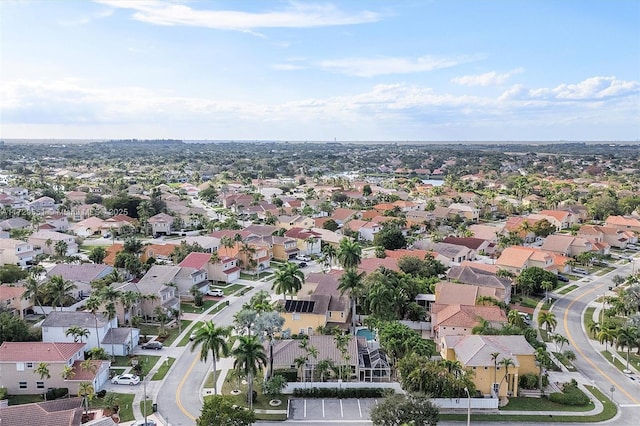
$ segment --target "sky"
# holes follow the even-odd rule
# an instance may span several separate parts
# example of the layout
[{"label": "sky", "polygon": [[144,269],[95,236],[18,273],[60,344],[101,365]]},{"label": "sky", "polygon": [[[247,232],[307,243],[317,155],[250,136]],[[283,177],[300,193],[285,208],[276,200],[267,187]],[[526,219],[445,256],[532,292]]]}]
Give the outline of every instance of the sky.
[{"label": "sky", "polygon": [[147,139],[162,138],[224,140],[351,141],[640,141],[640,0],[336,0],[260,1],[0,0],[0,138],[104,139],[129,138]]}]

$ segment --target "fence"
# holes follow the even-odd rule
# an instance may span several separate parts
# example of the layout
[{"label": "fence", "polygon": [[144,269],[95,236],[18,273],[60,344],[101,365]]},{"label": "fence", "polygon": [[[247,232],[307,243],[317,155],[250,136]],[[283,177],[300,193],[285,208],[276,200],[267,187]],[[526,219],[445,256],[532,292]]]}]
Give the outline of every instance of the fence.
[{"label": "fence", "polygon": [[334,382],[289,382],[283,391],[283,394],[293,394],[294,389],[328,388],[337,388],[341,389],[352,388],[381,388],[392,389],[397,393],[404,393],[399,383],[395,382]]},{"label": "fence", "polygon": [[435,398],[431,401],[440,408],[443,409],[468,409],[470,403],[471,409],[498,409],[498,404],[499,400],[496,398]]}]

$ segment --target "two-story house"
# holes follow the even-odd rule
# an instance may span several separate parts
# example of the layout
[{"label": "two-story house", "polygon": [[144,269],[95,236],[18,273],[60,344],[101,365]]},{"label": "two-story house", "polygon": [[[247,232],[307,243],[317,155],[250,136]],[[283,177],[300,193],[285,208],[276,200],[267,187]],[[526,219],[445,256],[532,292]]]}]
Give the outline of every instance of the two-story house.
[{"label": "two-story house", "polygon": [[[69,388],[69,394],[77,394],[80,383],[85,382],[91,382],[96,392],[102,389],[109,378],[110,361],[91,361],[95,368],[86,371],[79,366],[84,359],[85,343],[47,342],[3,342],[0,346],[0,371],[3,387],[6,387],[9,394],[16,395],[45,393],[49,388]],[[35,371],[41,363],[46,364],[49,372],[49,377],[43,377]],[[74,374],[68,379],[62,378],[62,373],[65,367],[71,368]]]},{"label": "two-story house", "polygon": [[0,311],[6,311],[22,318],[32,306],[31,301],[24,298],[25,288],[21,286],[0,285]]},{"label": "two-story house", "polygon": [[45,254],[54,255],[56,254],[55,249],[56,245],[59,241],[63,241],[67,246],[66,255],[68,256],[75,255],[78,251],[78,245],[75,240],[74,236],[58,232],[45,230],[40,230],[30,235],[27,241],[34,247],[35,251],[37,247]]},{"label": "two-story house", "polygon": [[21,266],[23,268],[29,265],[34,261],[36,253],[34,252],[33,247],[30,243],[19,240],[12,239],[0,239],[0,265],[5,265],[9,264]]},{"label": "two-story house", "polygon": [[299,251],[307,255],[319,255],[321,251],[322,234],[319,233],[312,230],[298,227],[293,227],[285,232],[285,236],[296,240],[296,244]]},{"label": "two-story house", "polygon": [[511,246],[504,249],[500,256],[495,263],[498,268],[506,270],[518,275],[524,269],[536,266],[542,268],[551,272],[564,271],[566,262],[569,258],[542,250],[529,247],[515,246]]},{"label": "two-story house", "polygon": [[[156,318],[155,308],[160,306],[169,313],[171,309],[179,310],[179,292],[176,281],[176,277],[182,268],[180,266],[162,265],[153,265],[141,279],[135,284],[143,297],[141,308],[141,312],[144,317],[152,318]],[[184,286],[183,291],[188,294],[190,287]]]},{"label": "two-story house", "polygon": [[373,241],[376,234],[382,230],[382,225],[375,222],[364,221],[357,219],[352,219],[344,224],[344,229],[349,229],[353,232],[357,234],[360,240],[369,241]]},{"label": "two-story house", "polygon": [[153,235],[170,235],[173,230],[173,225],[175,218],[165,213],[159,213],[149,218],[148,222],[151,226]]},{"label": "two-story house", "polygon": [[27,209],[34,212],[41,213],[54,212],[56,209],[55,201],[52,197],[44,196],[28,203],[27,204]]},{"label": "two-story house", "polygon": [[585,238],[562,234],[555,234],[553,235],[549,235],[542,244],[541,249],[550,252],[560,254],[565,256],[574,257],[585,252],[597,252],[602,251],[602,254],[608,254],[608,244],[604,243],[595,243]]},{"label": "two-story house", "polygon": [[605,225],[616,228],[617,230],[624,231],[631,231],[637,234],[640,234],[640,219],[630,216],[622,216],[610,215],[605,221]]},{"label": "two-story house", "polygon": [[61,276],[64,280],[71,281],[76,287],[71,294],[75,299],[82,299],[89,296],[93,290],[91,283],[96,280],[104,278],[112,272],[114,268],[108,265],[87,263],[81,264],[65,264],[61,263],[56,265],[46,273],[46,277],[50,279],[55,276]]},{"label": "two-story house", "polygon": [[51,227],[50,230],[61,232],[66,232],[69,228],[69,224],[67,215],[58,213],[47,214],[43,219],[45,224],[49,225]]},{"label": "two-story house", "polygon": [[631,231],[623,231],[610,226],[590,225],[582,225],[576,236],[579,237],[598,242],[603,242],[620,249],[625,249],[628,244],[634,244],[637,240],[637,236]]}]

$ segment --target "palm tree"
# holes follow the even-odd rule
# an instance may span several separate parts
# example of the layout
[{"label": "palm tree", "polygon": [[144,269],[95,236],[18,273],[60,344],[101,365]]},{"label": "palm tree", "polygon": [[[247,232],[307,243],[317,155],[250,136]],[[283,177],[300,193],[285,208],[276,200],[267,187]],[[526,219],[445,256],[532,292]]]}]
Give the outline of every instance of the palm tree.
[{"label": "palm tree", "polygon": [[272,289],[286,298],[287,292],[292,296],[300,290],[304,284],[304,274],[297,263],[286,262],[278,267],[272,286]]},{"label": "palm tree", "polygon": [[79,326],[71,326],[66,330],[65,335],[67,336],[72,335],[74,339],[74,342],[83,342],[83,338],[84,338],[88,337],[90,333],[89,330],[83,327]]},{"label": "palm tree", "polygon": [[88,257],[91,261],[97,264],[102,264],[104,260],[107,255],[106,249],[101,246],[97,246],[92,248],[90,253]]},{"label": "palm tree", "polygon": [[522,316],[518,310],[514,309],[511,309],[507,315],[508,323],[514,326],[520,328],[525,328],[525,322]]},{"label": "palm tree", "polygon": [[549,281],[542,281],[541,283],[541,287],[544,291],[545,289],[545,300],[548,301],[548,291],[552,290],[554,289],[554,285],[553,282]]},{"label": "palm tree", "polygon": [[155,318],[156,320],[159,324],[159,336],[165,336],[165,324],[168,322],[169,318],[165,309],[161,306],[156,306],[153,312],[154,312]]},{"label": "palm tree", "polygon": [[497,383],[497,375],[498,357],[500,356],[500,352],[494,352],[490,354],[492,359],[494,363],[494,379],[493,384]]},{"label": "palm tree", "polygon": [[[232,327],[218,327],[211,321],[206,321],[196,332],[191,349],[192,353],[200,345],[200,360],[207,363],[209,352],[211,352],[213,363],[213,367],[214,375],[217,375],[216,361],[220,359],[221,355],[225,357],[229,356],[230,349],[229,340],[231,336]],[[217,394],[217,379],[214,383],[214,394]]]},{"label": "palm tree", "polygon": [[337,251],[333,245],[327,243],[322,246],[321,251],[323,255],[323,262],[331,268],[333,264],[333,262],[337,255]]},{"label": "palm tree", "polygon": [[[34,369],[34,373],[39,375],[42,381],[50,379],[51,375],[50,376],[49,364],[44,362],[40,362],[37,367],[38,368]],[[44,393],[45,397],[45,401],[46,399],[46,392]]]},{"label": "palm tree", "polygon": [[23,299],[28,300],[34,305],[38,305],[40,308],[40,314],[44,313],[42,306],[38,297],[40,290],[40,283],[32,276],[28,276],[25,286],[25,291],[23,294]]},{"label": "palm tree", "polygon": [[239,251],[244,257],[240,260],[244,263],[243,266],[249,270],[253,270],[257,266],[257,262],[254,258],[256,252],[256,248],[252,246],[247,243],[243,243],[241,246]]},{"label": "palm tree", "polygon": [[86,301],[85,304],[86,309],[90,311],[94,315],[96,334],[96,339],[99,350],[101,348],[100,343],[100,338],[99,333],[97,313],[100,308],[102,303],[99,297],[95,295],[91,295]]},{"label": "palm tree", "polygon": [[361,263],[362,249],[359,243],[351,240],[347,238],[343,238],[340,243],[339,247],[337,251],[337,258],[341,266],[345,269],[355,269]]},{"label": "palm tree", "polygon": [[324,382],[325,374],[326,374],[330,371],[333,366],[333,361],[329,359],[322,359],[324,360],[320,360],[317,364],[317,373],[319,374],[319,378],[321,382]]},{"label": "palm tree", "polygon": [[267,357],[264,348],[256,336],[239,336],[239,344],[233,352],[235,358],[234,367],[240,369],[246,375],[249,387],[248,396],[249,404],[249,408],[253,409],[253,380],[254,376],[261,368],[266,366],[267,362]]},{"label": "palm tree", "polygon": [[605,351],[608,351],[608,344],[613,344],[617,337],[617,332],[615,328],[605,324],[598,333],[597,337],[600,343],[605,343]]},{"label": "palm tree", "polygon": [[587,325],[588,330],[591,335],[593,335],[593,338],[596,338],[600,330],[600,324],[597,322],[593,321],[589,321]]},{"label": "palm tree", "polygon": [[538,324],[540,327],[545,326],[547,333],[552,333],[557,325],[557,321],[554,313],[552,312],[544,311],[539,313],[538,320]]},{"label": "palm tree", "polygon": [[618,330],[616,337],[616,344],[618,348],[626,347],[626,370],[629,370],[629,360],[630,352],[633,346],[637,345],[640,335],[637,328],[632,326],[626,326]]},{"label": "palm tree", "polygon": [[93,386],[91,382],[81,382],[78,388],[78,396],[83,396],[83,404],[85,407],[85,415],[89,414],[88,413],[89,401],[93,398],[95,391]]},{"label": "palm tree", "polygon": [[556,345],[556,349],[558,352],[562,352],[563,347],[565,344],[569,344],[569,339],[564,336],[559,334],[555,334],[552,339]]},{"label": "palm tree", "polygon": [[508,370],[509,366],[515,366],[515,364],[512,358],[503,358],[499,363],[505,367],[505,374],[503,380],[507,381],[507,393],[509,393],[511,389],[511,386],[508,379],[508,374],[509,374]]},{"label": "palm tree", "polygon": [[348,269],[340,278],[340,283],[338,287],[341,296],[348,292],[351,304],[352,334],[355,335],[356,303],[356,298],[362,288],[362,280],[365,274],[364,272],[358,274],[355,269]]},{"label": "palm tree", "polygon": [[60,240],[55,243],[54,247],[54,251],[57,257],[61,259],[65,257],[67,253],[68,249],[68,245],[66,241],[62,240]]},{"label": "palm tree", "polygon": [[75,375],[75,371],[72,366],[64,365],[60,373],[60,375],[63,380],[68,380],[72,379]]},{"label": "palm tree", "polygon": [[52,298],[52,306],[54,310],[59,305],[62,311],[63,306],[65,301],[70,297],[70,293],[78,287],[71,281],[66,280],[60,275],[55,275],[50,278],[47,284],[47,291],[51,294]]}]

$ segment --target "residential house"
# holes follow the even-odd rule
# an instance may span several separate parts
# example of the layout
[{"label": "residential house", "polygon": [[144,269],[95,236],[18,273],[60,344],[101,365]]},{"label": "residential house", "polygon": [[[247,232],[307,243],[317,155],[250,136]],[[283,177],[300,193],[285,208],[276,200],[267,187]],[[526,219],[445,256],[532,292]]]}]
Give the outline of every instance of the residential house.
[{"label": "residential house", "polygon": [[320,235],[322,242],[332,245],[334,248],[338,248],[341,241],[344,237],[341,233],[334,232],[327,229],[314,227],[310,230],[315,233]]},{"label": "residential house", "polygon": [[279,230],[279,227],[270,225],[259,225],[255,224],[247,227],[242,230],[248,232],[250,236],[257,237],[269,237]]},{"label": "residential house", "polygon": [[55,248],[57,243],[61,241],[66,243],[67,249],[65,255],[70,256],[76,254],[78,251],[78,245],[75,240],[74,236],[53,231],[43,230],[39,230],[29,236],[28,241],[34,248],[34,250],[40,249],[44,254],[55,255],[56,253]]},{"label": "residential house", "polygon": [[479,297],[492,297],[499,301],[505,301],[501,298],[502,290],[491,287],[484,287],[475,285],[454,283],[450,282],[440,282],[436,284],[434,291],[435,297],[435,304],[444,305],[476,305]]},{"label": "residential house", "polygon": [[203,253],[191,252],[178,266],[192,268],[198,270],[205,270],[207,273],[207,279],[210,281],[229,283],[239,279],[240,275],[240,269],[237,265],[238,259],[233,257],[223,256],[216,255],[216,261],[212,263],[212,255],[208,253]]},{"label": "residential house", "polygon": [[569,259],[565,257],[559,258],[552,253],[544,250],[530,247],[515,246],[511,246],[504,249],[500,256],[496,261],[495,265],[502,269],[509,271],[517,275],[525,269],[532,267],[539,267],[552,272],[556,272],[559,268],[560,263],[564,263]]},{"label": "residential house", "polygon": [[[442,242],[444,243],[462,246],[474,251],[476,253],[485,253],[492,252],[494,247],[489,241],[478,238],[470,237],[457,237],[449,236],[444,238]],[[473,259],[467,259],[470,260],[475,260]]]},{"label": "residential house", "polygon": [[[169,284],[175,284],[174,281],[182,268],[178,266],[160,265],[153,265],[141,279],[135,284],[144,299],[141,308],[142,317],[153,318],[157,316],[155,309],[159,306],[164,310],[168,312],[172,309],[179,310],[179,293],[177,287]],[[190,288],[187,288],[183,290],[187,295]]]},{"label": "residential house", "polygon": [[473,221],[477,222],[479,218],[480,214],[480,210],[473,201],[465,204],[461,203],[453,203],[449,205],[449,214],[454,216],[458,215],[462,218]]},{"label": "residential house", "polygon": [[[550,252],[559,254],[570,257],[575,257],[575,256],[585,252],[597,252],[599,248],[608,253],[608,244],[604,243],[597,244],[581,237],[563,234],[556,234],[552,235],[548,235],[542,245],[540,249]],[[606,244],[607,248],[603,248]]]},{"label": "residential house", "polygon": [[600,243],[605,243],[613,247],[624,249],[630,244],[637,242],[637,236],[631,231],[623,231],[610,226],[590,225],[582,225],[576,236]]},{"label": "residential house", "polygon": [[0,229],[7,231],[11,231],[15,229],[20,229],[18,230],[26,229],[30,229],[32,225],[31,222],[19,217],[14,217],[0,221]]},{"label": "residential house", "polygon": [[[471,377],[477,389],[484,395],[497,395],[501,397],[518,395],[519,377],[529,374],[539,375],[540,371],[535,361],[535,350],[522,335],[467,335],[463,336],[443,336],[440,343],[440,353],[443,359],[451,361],[459,361],[463,368],[470,370],[474,373]],[[506,359],[510,359],[513,364],[507,367],[502,363]]]},{"label": "residential house", "polygon": [[65,193],[66,198],[72,203],[81,204],[85,203],[86,199],[87,193],[83,191],[69,191]]},{"label": "residential house", "polygon": [[263,237],[259,240],[264,244],[269,244],[274,259],[281,261],[287,261],[294,258],[300,253],[295,239],[287,237],[271,236],[269,237]]},{"label": "residential house", "polygon": [[332,270],[328,273],[310,273],[305,279],[305,283],[297,295],[298,300],[304,300],[304,298],[313,295],[322,295],[331,297],[325,315],[325,323],[321,327],[328,328],[337,328],[346,329],[350,323],[350,306],[348,293],[343,295],[338,288],[340,283],[339,279],[345,271],[339,270]]},{"label": "residential house", "polygon": [[543,210],[535,214],[527,216],[533,219],[545,219],[555,226],[557,230],[567,229],[573,225],[578,223],[579,221],[578,217],[574,216],[571,211],[555,210]]},{"label": "residential house", "polygon": [[133,229],[137,227],[137,220],[130,217],[126,215],[116,215],[103,221],[101,229],[103,236],[108,234],[111,236],[123,233],[124,230],[128,228]]},{"label": "residential house", "polygon": [[[325,360],[330,360],[334,366],[351,365],[351,379],[363,381],[388,381],[390,376],[390,368],[385,354],[375,347],[369,346],[364,338],[350,336],[346,348],[346,357],[339,351],[332,336],[326,335],[310,335],[307,346],[317,348],[317,356],[312,357],[301,347],[299,340],[285,339],[276,341],[273,347],[273,363],[274,369],[298,369],[302,381],[311,381],[314,373],[318,367],[318,363]],[[306,362],[301,368],[297,367],[296,359],[306,358]]]},{"label": "residential house", "polygon": [[[48,425],[57,425],[74,426],[82,424],[82,417],[84,410],[84,399],[81,397],[70,397],[55,400],[7,406],[0,406],[0,417],[3,422],[3,426]],[[85,423],[86,426],[91,426],[90,423]],[[99,425],[102,426],[112,426],[110,425]]]},{"label": "residential house", "polygon": [[339,225],[344,225],[348,221],[352,219],[356,219],[360,218],[361,213],[356,210],[344,208],[338,208],[333,211],[330,217]]},{"label": "residential house", "polygon": [[75,223],[69,227],[69,230],[76,235],[83,237],[88,237],[93,235],[98,234],[102,231],[104,225],[104,221],[97,217],[93,216]]},{"label": "residential house", "polygon": [[285,232],[285,236],[296,240],[296,244],[299,251],[307,255],[320,255],[321,251],[322,234],[313,230],[297,227],[293,227]]},{"label": "residential house", "polygon": [[49,230],[61,232],[66,232],[69,228],[68,216],[64,214],[57,213],[51,214],[46,215],[43,219],[44,223],[50,226]]},{"label": "residential house", "polygon": [[196,287],[203,295],[208,289],[207,273],[205,269],[198,269],[194,268],[169,265],[153,265],[140,280],[137,284],[142,291],[140,284],[153,283],[170,284],[175,286],[175,296],[184,295],[190,295],[193,287]]},{"label": "residential house", "polygon": [[501,329],[507,322],[507,317],[503,309],[497,306],[485,306],[452,304],[441,304],[437,303],[431,305],[431,316],[432,330],[435,343],[439,344],[444,336],[454,336],[469,335],[473,334],[473,328],[481,324],[483,320],[488,322],[493,329]]},{"label": "residential house", "polygon": [[613,227],[620,231],[630,231],[640,235],[640,219],[630,216],[620,216],[610,215],[605,221],[605,226]]},{"label": "residential house", "polygon": [[510,297],[512,292],[512,281],[508,278],[496,276],[495,271],[491,272],[483,269],[481,264],[470,262],[464,262],[459,266],[452,266],[447,273],[449,281],[458,283],[474,285],[481,287],[489,287],[497,289],[499,300],[504,300],[507,305],[510,301]]},{"label": "residential house", "polygon": [[173,230],[172,226],[174,222],[175,218],[165,213],[159,213],[149,218],[148,221],[152,228],[152,235],[170,235]]},{"label": "residential house", "polygon": [[280,228],[290,229],[293,228],[309,228],[314,227],[315,223],[314,219],[307,216],[298,215],[290,216],[282,215],[277,217],[277,227]]},{"label": "residential house", "polygon": [[65,280],[70,281],[77,286],[72,292],[71,296],[78,300],[87,297],[91,294],[92,290],[91,282],[105,277],[113,271],[114,267],[103,264],[97,264],[86,263],[82,264],[57,264],[46,273],[46,277],[49,279],[55,276],[60,276]]},{"label": "residential house", "polygon": [[41,325],[43,342],[74,342],[74,336],[67,333],[70,327],[80,327],[86,329],[89,333],[88,337],[82,339],[81,343],[86,344],[85,351],[100,347],[109,354],[120,356],[128,355],[138,343],[139,337],[139,330],[135,328],[118,328],[118,320],[117,316],[110,320],[102,313],[79,312],[51,311]]},{"label": "residential house", "polygon": [[413,210],[406,213],[407,226],[410,227],[414,225],[417,225],[421,227],[421,232],[424,232],[426,229],[426,225],[430,224],[435,222],[435,218],[433,212],[429,211]]},{"label": "residential house", "polygon": [[25,242],[21,240],[7,238],[5,239],[0,239],[0,265],[4,265],[11,264],[20,266],[24,268],[31,264],[34,261],[36,254],[33,249],[33,247],[29,242]]},{"label": "residential house", "polygon": [[434,251],[449,261],[444,266],[450,266],[461,263],[466,260],[475,260],[477,255],[476,251],[465,246],[440,242],[436,243],[428,243],[425,245],[417,245],[417,247]]},{"label": "residential house", "polygon": [[469,230],[472,232],[474,237],[477,238],[482,239],[494,244],[497,244],[498,240],[498,235],[503,231],[503,226],[498,226],[479,224],[473,224],[469,226]]},{"label": "residential house", "polygon": [[24,319],[24,317],[27,312],[33,305],[30,300],[24,299],[23,296],[25,292],[25,288],[21,286],[0,285],[0,312],[5,311]]},{"label": "residential house", "polygon": [[383,227],[379,224],[374,222],[370,222],[357,219],[352,219],[344,224],[344,229],[348,229],[357,234],[358,235],[358,239],[371,242],[374,240],[376,234],[381,231]]},{"label": "residential house", "polygon": [[52,197],[44,196],[28,203],[27,204],[27,209],[34,212],[41,213],[54,212],[56,209],[55,201]]},{"label": "residential house", "polygon": [[[69,394],[77,394],[79,385],[83,381],[91,382],[96,392],[102,389],[109,378],[110,361],[95,361],[96,371],[81,371],[80,362],[84,360],[85,343],[47,342],[4,342],[0,347],[0,368],[3,386],[7,388],[9,394],[16,395],[44,393],[50,388],[69,388]],[[47,364],[50,376],[49,378],[43,378],[35,372],[40,363]],[[71,367],[75,373],[73,379],[64,380],[61,376],[64,367]]]}]

